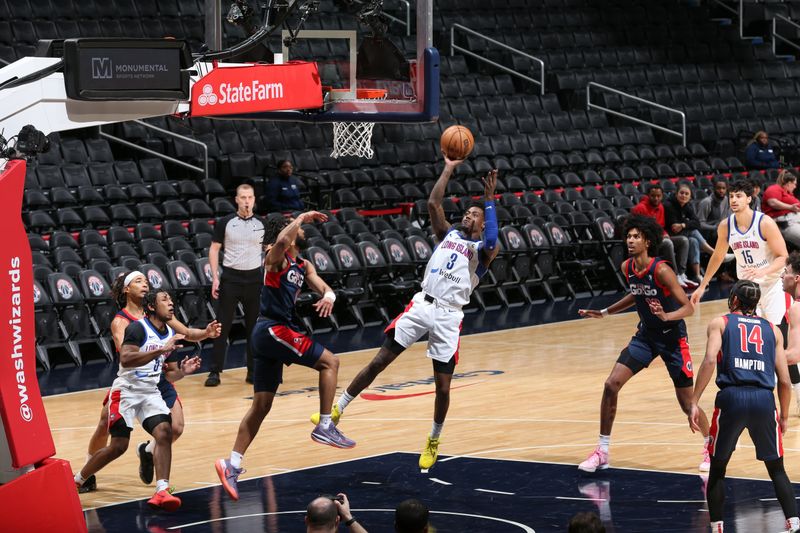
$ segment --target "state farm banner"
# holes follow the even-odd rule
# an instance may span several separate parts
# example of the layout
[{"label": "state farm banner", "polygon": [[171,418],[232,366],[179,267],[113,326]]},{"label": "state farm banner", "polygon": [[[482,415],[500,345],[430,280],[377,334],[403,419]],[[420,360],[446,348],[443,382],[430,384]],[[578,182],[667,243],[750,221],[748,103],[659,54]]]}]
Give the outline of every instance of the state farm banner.
[{"label": "state farm banner", "polygon": [[0,175],[0,195],[3,207],[0,211],[0,225],[3,229],[3,244],[0,249],[0,414],[6,435],[0,437],[0,447],[7,444],[13,468],[36,464],[56,453],[36,376],[35,333],[32,263],[30,248],[21,218],[21,207],[26,169],[25,161],[10,161]]},{"label": "state farm banner", "polygon": [[191,116],[198,116],[256,113],[270,111],[317,108],[322,106],[322,87],[316,63],[296,61],[278,65],[269,64],[231,67],[218,67],[193,84],[191,92]]}]

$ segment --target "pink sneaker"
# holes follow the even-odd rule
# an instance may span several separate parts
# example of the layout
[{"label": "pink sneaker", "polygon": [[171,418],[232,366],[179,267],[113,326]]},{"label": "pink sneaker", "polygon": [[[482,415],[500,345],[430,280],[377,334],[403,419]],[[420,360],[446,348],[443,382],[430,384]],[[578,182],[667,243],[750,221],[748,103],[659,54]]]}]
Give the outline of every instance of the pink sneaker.
[{"label": "pink sneaker", "polygon": [[704,472],[708,472],[710,469],[710,455],[707,445],[703,450],[702,460],[699,466],[699,471]]},{"label": "pink sneaker", "polygon": [[603,470],[609,468],[609,456],[608,452],[605,452],[598,446],[587,459],[578,465],[578,469],[582,471],[592,473],[598,470]]}]

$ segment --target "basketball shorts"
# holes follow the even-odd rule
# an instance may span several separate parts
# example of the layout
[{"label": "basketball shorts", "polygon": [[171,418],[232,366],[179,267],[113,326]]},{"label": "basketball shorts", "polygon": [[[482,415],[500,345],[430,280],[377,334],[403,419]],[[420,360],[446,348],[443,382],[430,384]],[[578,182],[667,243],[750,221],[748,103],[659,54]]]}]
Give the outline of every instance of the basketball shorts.
[{"label": "basketball shorts", "polygon": [[792,303],[792,299],[790,295],[784,291],[780,280],[769,285],[761,285],[761,297],[757,309],[757,315],[765,318],[774,324],[780,324]]},{"label": "basketball shorts", "polygon": [[255,392],[276,392],[282,380],[283,365],[290,365],[296,363],[313,369],[325,350],[324,346],[314,341],[309,337],[284,324],[280,324],[270,321],[261,320],[256,323],[251,336],[251,345],[254,353],[253,378]]},{"label": "basketball shorts", "polygon": [[[180,400],[176,389],[172,383],[165,379],[163,379],[158,383],[158,388],[168,408],[171,410],[176,402],[180,402]],[[106,394],[101,405],[106,406],[109,401],[111,393],[111,389],[109,389]]]},{"label": "basketball shorts", "polygon": [[454,359],[457,364],[460,341],[461,326],[463,319],[463,311],[459,308],[448,306],[426,297],[425,292],[417,292],[403,312],[399,314],[385,330],[386,334],[393,333],[395,342],[404,348],[409,347],[427,333],[429,335],[427,349],[427,357],[442,363],[447,363]]},{"label": "basketball shorts", "polygon": [[711,421],[709,450],[712,457],[726,462],[731,456],[742,432],[747,429],[756,449],[756,457],[762,461],[771,461],[783,457],[782,437],[778,421],[773,392],[772,390],[751,386],[731,386],[719,391],[716,397],[714,413]]},{"label": "basketball shorts", "polygon": [[647,367],[655,358],[660,356],[665,363],[671,378],[676,388],[689,387],[693,385],[693,370],[691,356],[687,337],[683,328],[675,327],[665,334],[660,330],[649,330],[641,327],[632,338],[629,344],[620,354],[618,362],[631,369],[634,374]]},{"label": "basketball shorts", "polygon": [[157,389],[150,392],[143,392],[120,387],[112,386],[110,393],[108,425],[109,429],[122,419],[126,427],[133,430],[134,418],[141,423],[154,416],[161,415],[168,416],[171,411]]}]

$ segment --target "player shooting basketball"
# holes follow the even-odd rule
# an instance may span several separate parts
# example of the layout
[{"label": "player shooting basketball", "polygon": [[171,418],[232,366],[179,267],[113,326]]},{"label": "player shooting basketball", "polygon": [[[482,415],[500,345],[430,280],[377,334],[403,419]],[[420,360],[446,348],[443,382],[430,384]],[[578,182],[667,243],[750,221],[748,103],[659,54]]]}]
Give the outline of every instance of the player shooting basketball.
[{"label": "player shooting basketball", "polygon": [[[376,377],[404,351],[425,334],[429,334],[427,356],[433,360],[436,393],[432,429],[418,463],[421,469],[427,470],[436,462],[441,433],[450,402],[450,384],[458,357],[460,331],[463,318],[462,307],[469,302],[470,296],[499,250],[497,246],[498,227],[494,203],[497,170],[493,170],[483,179],[485,188],[483,202],[473,204],[466,209],[460,225],[451,227],[444,214],[442,202],[447,185],[455,169],[463,160],[452,160],[445,156],[445,167],[431,192],[428,205],[433,231],[440,241],[427,264],[421,291],[416,294],[406,308],[386,329],[385,343],[371,362],[360,371],[340,397],[332,412],[333,422],[337,423],[347,405],[374,381]],[[311,422],[318,423],[318,413],[311,416]]]}]

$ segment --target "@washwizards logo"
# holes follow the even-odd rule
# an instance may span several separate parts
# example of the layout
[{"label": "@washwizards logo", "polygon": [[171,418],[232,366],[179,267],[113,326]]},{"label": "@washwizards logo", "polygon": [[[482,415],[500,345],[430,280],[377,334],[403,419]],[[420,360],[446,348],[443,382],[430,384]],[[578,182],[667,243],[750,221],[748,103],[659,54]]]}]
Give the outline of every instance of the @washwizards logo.
[{"label": "@washwizards logo", "polygon": [[[435,382],[433,377],[428,378],[378,386],[372,388],[375,392],[364,392],[359,396],[366,400],[378,401],[387,400],[395,400],[427,395],[434,394],[435,390],[424,391],[401,394],[396,393],[402,390],[420,385],[429,385]],[[504,374],[504,371],[498,370],[477,370],[463,373],[454,373],[452,377],[455,380],[462,380],[470,378],[483,377],[489,377]],[[479,380],[451,387],[451,389],[461,388],[479,384],[485,380]]]}]

